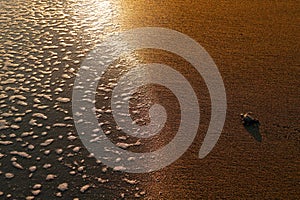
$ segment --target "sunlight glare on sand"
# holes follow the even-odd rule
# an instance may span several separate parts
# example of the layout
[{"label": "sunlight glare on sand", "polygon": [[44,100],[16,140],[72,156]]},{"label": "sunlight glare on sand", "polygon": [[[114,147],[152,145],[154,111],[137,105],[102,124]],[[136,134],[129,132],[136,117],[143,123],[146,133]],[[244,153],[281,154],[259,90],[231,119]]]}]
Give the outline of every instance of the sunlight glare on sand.
[{"label": "sunlight glare on sand", "polygon": [[74,16],[73,16],[82,26],[85,35],[89,35],[90,39],[96,40],[101,39],[102,36],[116,29],[117,28],[116,23],[113,22],[115,16],[117,12],[116,6],[112,4],[112,2],[108,0],[107,1],[91,0],[92,1],[86,0],[80,0],[71,4]]}]

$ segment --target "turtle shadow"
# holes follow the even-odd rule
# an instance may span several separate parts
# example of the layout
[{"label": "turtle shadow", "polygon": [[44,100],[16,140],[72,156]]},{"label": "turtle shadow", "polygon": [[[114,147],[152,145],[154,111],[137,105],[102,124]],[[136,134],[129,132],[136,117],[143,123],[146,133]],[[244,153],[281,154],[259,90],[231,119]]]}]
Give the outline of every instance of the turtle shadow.
[{"label": "turtle shadow", "polygon": [[244,124],[245,129],[249,132],[247,133],[251,133],[249,134],[252,135],[256,141],[261,142],[262,142],[262,135],[260,134],[259,125],[260,124],[254,123],[256,124],[246,125]]}]

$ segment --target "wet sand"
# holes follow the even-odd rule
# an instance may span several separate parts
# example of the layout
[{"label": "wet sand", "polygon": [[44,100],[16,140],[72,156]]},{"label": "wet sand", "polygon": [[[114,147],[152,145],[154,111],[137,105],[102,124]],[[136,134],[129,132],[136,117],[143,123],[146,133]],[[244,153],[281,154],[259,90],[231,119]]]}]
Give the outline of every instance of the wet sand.
[{"label": "wet sand", "polygon": [[[36,199],[74,198],[87,199],[130,199],[138,198],[153,199],[295,199],[299,196],[300,167],[299,158],[299,112],[299,38],[299,3],[290,0],[286,1],[263,2],[258,1],[188,1],[151,2],[145,1],[125,1],[103,2],[67,1],[63,3],[58,1],[5,1],[0,3],[0,73],[1,129],[0,160],[1,182],[0,191],[3,198],[18,199],[35,195],[31,192],[41,190]],[[145,174],[132,174],[114,171],[90,157],[78,137],[72,118],[71,98],[75,74],[84,58],[93,47],[110,33],[145,26],[158,26],[177,30],[193,38],[207,50],[217,65],[224,81],[227,97],[227,117],[221,137],[211,153],[203,159],[198,159],[198,152],[208,127],[211,107],[207,89],[201,77],[196,76],[188,62],[166,52],[142,51],[131,57],[124,65],[124,69],[137,59],[145,62],[160,61],[173,67],[187,77],[197,94],[201,109],[200,113],[201,121],[196,139],[187,152],[173,164],[156,172]],[[160,139],[150,141],[153,145],[143,145],[132,151],[155,149],[165,144],[174,134],[180,113],[172,113],[177,100],[163,88],[151,89],[143,91],[150,93],[155,101],[161,102],[166,101],[164,105],[171,110],[172,117]],[[252,111],[260,121],[259,133],[263,141],[258,141],[256,133],[246,129],[240,121],[240,113]],[[63,191],[57,187],[63,183],[68,183],[68,189]],[[56,175],[53,180],[45,180],[48,174]],[[101,99],[108,94],[99,92]],[[25,156],[15,151],[28,153]],[[81,188],[88,184],[87,191]],[[104,105],[102,101],[98,101],[100,107]],[[42,184],[41,188],[33,185]],[[108,114],[106,120],[112,118]],[[16,162],[22,166],[18,168]]]}]

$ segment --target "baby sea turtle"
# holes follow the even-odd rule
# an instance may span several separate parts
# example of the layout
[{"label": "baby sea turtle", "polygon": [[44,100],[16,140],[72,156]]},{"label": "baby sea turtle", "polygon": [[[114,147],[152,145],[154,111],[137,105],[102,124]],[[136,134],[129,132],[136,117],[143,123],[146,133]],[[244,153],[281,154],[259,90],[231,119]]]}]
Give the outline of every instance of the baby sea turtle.
[{"label": "baby sea turtle", "polygon": [[243,124],[247,126],[254,125],[260,125],[259,120],[251,116],[252,112],[248,112],[246,113],[242,113],[240,114],[241,118]]}]

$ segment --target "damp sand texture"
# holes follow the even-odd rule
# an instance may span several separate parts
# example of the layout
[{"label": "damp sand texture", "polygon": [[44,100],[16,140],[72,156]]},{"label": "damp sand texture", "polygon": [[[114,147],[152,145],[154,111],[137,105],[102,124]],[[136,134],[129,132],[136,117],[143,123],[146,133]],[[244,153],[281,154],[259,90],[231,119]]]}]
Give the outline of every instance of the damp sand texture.
[{"label": "damp sand texture", "polygon": [[[300,58],[299,49],[299,27],[300,7],[299,2],[290,0],[282,1],[223,1],[159,1],[155,2],[126,0],[88,1],[83,0],[73,1],[16,1],[0,1],[0,187],[0,197],[4,199],[133,199],[216,199],[220,198],[237,199],[299,199],[300,164],[299,87]],[[200,114],[201,120],[196,138],[186,153],[175,162],[159,171],[143,174],[120,173],[119,168],[112,169],[93,157],[83,145],[74,126],[73,115],[78,113],[72,113],[72,93],[74,80],[82,62],[95,45],[111,34],[124,30],[146,26],[164,27],[179,31],[191,37],[207,50],[217,65],[224,82],[227,98],[227,117],[220,139],[210,154],[203,159],[198,159],[198,152],[208,127],[210,116],[210,101],[208,91],[202,78],[195,75],[189,63],[167,52],[147,50],[120,59],[115,65],[121,67],[119,71],[112,67],[98,87],[97,115],[104,131],[121,148],[136,151],[149,151],[157,149],[169,142],[176,132],[180,116],[179,107],[173,95],[164,88],[142,88],[137,95],[144,103],[148,101],[144,96],[150,95],[150,101],[163,102],[172,114],[164,133],[150,141],[151,145],[129,138],[113,125],[110,109],[107,102],[119,76],[138,61],[150,62],[159,61],[177,69],[188,79],[196,92],[201,109]],[[260,133],[262,140],[258,141],[241,123],[239,114],[251,111],[260,119]],[[147,109],[133,112],[133,118],[139,119],[139,114],[145,114],[143,119],[138,123],[148,122]],[[138,105],[138,101],[132,103]]]}]

